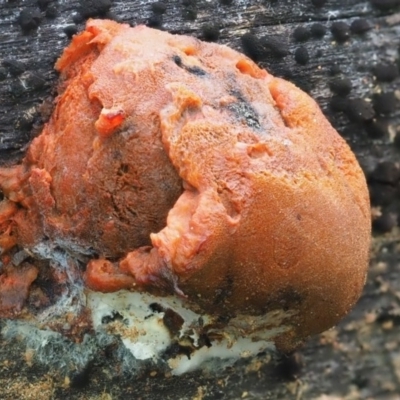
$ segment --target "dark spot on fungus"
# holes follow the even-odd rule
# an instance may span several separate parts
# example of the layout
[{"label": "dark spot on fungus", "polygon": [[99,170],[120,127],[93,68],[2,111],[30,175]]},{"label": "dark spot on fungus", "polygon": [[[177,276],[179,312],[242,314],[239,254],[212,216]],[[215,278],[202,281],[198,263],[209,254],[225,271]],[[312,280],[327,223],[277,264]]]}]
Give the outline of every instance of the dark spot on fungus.
[{"label": "dark spot on fungus", "polygon": [[261,127],[259,120],[259,117],[257,113],[254,109],[244,97],[241,93],[235,92],[232,94],[237,98],[237,102],[231,103],[228,107],[228,109],[234,112],[236,118],[241,121],[244,119],[245,123],[250,127],[254,129],[260,129]]},{"label": "dark spot on fungus", "polygon": [[288,310],[295,305],[301,304],[304,300],[304,297],[294,289],[290,287],[281,290],[277,293],[278,301],[280,305],[283,310]]},{"label": "dark spot on fungus", "polygon": [[176,55],[175,56],[174,54],[173,59],[174,62],[177,66],[182,67],[183,63],[182,65],[182,60],[180,56]]},{"label": "dark spot on fungus", "polygon": [[174,63],[178,66],[184,69],[190,73],[198,76],[202,76],[206,75],[206,72],[204,70],[197,66],[188,66],[184,65],[184,64],[181,57],[177,55],[174,55],[173,58]]},{"label": "dark spot on fungus", "polygon": [[206,72],[204,70],[197,66],[188,66],[184,68],[190,73],[199,76],[205,76],[206,74]]}]

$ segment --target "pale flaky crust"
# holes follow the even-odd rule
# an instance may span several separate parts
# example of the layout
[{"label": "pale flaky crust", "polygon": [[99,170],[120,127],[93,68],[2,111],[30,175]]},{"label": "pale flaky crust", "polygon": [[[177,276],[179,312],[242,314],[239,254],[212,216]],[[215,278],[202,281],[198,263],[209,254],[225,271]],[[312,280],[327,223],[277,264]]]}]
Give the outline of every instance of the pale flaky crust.
[{"label": "pale flaky crust", "polygon": [[348,146],[327,121],[314,101],[294,85],[272,76],[241,54],[224,46],[202,42],[190,37],[174,35],[140,26],[134,28],[110,21],[88,21],[86,30],[75,38],[56,64],[63,77],[57,107],[43,133],[34,141],[24,162],[24,173],[19,170],[23,202],[30,204],[15,219],[20,242],[30,247],[46,236],[68,249],[96,256],[89,264],[85,276],[87,285],[95,290],[110,291],[122,288],[150,289],[156,287],[163,293],[174,291],[208,312],[229,318],[239,313],[257,315],[273,310],[288,311],[290,330],[276,340],[282,349],[291,349],[307,336],[329,328],[351,309],[361,293],[367,268],[370,232],[370,215],[368,194],[363,173]]}]

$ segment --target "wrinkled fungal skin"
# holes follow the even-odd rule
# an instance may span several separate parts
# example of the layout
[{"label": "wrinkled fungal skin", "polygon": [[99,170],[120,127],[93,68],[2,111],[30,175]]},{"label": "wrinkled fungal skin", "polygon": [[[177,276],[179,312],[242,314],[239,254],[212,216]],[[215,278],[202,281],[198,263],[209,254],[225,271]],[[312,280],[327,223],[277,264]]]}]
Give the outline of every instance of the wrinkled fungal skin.
[{"label": "wrinkled fungal skin", "polygon": [[241,54],[225,46],[203,42],[191,37],[173,35],[141,26],[133,27],[106,20],[90,20],[85,31],[75,37],[55,66],[62,73],[56,109],[41,135],[33,141],[22,165],[0,170],[0,181],[5,197],[0,222],[3,233],[0,237],[10,247],[16,244],[29,249],[44,241],[52,241],[65,250],[91,257],[84,276],[88,288],[106,292],[122,289],[157,290],[160,294],[175,292],[208,313],[230,317],[239,314],[259,315],[272,310],[282,310],[289,315],[285,323],[290,329],[275,339],[282,350],[293,350],[304,338],[333,326],[350,310],[360,295],[367,271],[370,231],[370,214],[368,194],[363,174],[348,146],[328,122],[314,101],[294,85],[272,76]]}]

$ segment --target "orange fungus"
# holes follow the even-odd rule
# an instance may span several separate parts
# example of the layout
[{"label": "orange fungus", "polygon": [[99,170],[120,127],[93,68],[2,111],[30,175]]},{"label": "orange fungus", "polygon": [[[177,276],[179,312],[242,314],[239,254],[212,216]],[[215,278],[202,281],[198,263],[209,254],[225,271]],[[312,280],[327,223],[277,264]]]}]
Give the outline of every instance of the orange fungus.
[{"label": "orange fungus", "polygon": [[[294,85],[267,73],[243,55],[223,45],[202,42],[192,37],[175,35],[141,26],[134,27],[105,20],[90,20],[84,33],[78,34],[55,65],[62,76],[55,111],[40,136],[34,139],[21,165],[0,169],[0,183],[4,196],[0,206],[0,242],[4,255],[16,246],[34,253],[45,243],[71,254],[86,265],[81,274],[88,288],[98,291],[135,290],[152,292],[161,295],[174,293],[203,312],[232,318],[236,315],[260,315],[276,309],[286,313],[285,324],[291,327],[275,339],[282,349],[290,350],[309,335],[323,331],[338,322],[357,301],[364,283],[368,261],[370,218],[368,193],[363,173],[348,146],[328,122],[315,102]],[[0,307],[6,315],[12,307],[18,310],[39,270],[25,263],[3,271],[0,277]],[[20,290],[19,296],[8,295],[14,288]]]}]

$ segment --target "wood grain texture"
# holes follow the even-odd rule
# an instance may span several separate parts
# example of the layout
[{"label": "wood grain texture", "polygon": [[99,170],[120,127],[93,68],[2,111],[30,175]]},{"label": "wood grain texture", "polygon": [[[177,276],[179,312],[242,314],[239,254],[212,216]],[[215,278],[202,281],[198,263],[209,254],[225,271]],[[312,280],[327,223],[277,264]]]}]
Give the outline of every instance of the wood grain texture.
[{"label": "wood grain texture", "polygon": [[[8,340],[6,335],[1,336],[0,369],[0,398],[5,399],[119,399],[126,398],[163,399],[397,399],[400,394],[400,234],[397,225],[389,233],[375,236],[372,252],[371,270],[362,298],[351,314],[337,327],[310,341],[292,357],[284,358],[262,354],[250,361],[244,361],[218,374],[192,374],[178,378],[144,371],[142,376],[133,378],[129,374],[119,373],[121,366],[111,346],[100,351],[80,370],[68,367],[68,345],[60,345],[59,354],[67,360],[65,368],[57,371],[34,359],[34,349],[26,350],[26,343]],[[287,57],[279,59],[271,55],[263,57],[259,64],[276,75],[285,77],[308,91],[318,102],[336,129],[344,136],[355,152],[369,177],[383,161],[398,163],[399,151],[396,145],[396,134],[400,134],[400,81],[398,77],[388,82],[377,81],[374,69],[378,64],[399,65],[400,38],[400,5],[393,0],[393,9],[382,10],[372,5],[370,1],[344,0],[328,0],[322,8],[315,8],[310,1],[234,0],[231,5],[224,5],[217,1],[193,1],[165,0],[167,7],[162,26],[166,31],[202,37],[204,24],[217,24],[221,27],[219,41],[243,52],[241,36],[250,32],[258,38],[277,36],[288,49]],[[37,135],[49,114],[58,78],[52,66],[69,40],[63,29],[76,21],[80,2],[64,0],[49,3],[57,7],[57,17],[49,18],[39,9],[37,1],[0,1],[0,164],[11,163],[20,159],[33,136]],[[348,98],[373,102],[381,91],[394,93],[397,103],[391,112],[376,116],[387,128],[382,135],[371,134],[371,121],[351,121],[345,112],[333,112],[329,106],[332,96],[329,84],[333,77],[330,70],[336,65],[341,71],[336,77],[349,78],[353,86]],[[148,22],[152,17],[151,0],[121,0],[112,2],[109,16],[134,25]],[[329,31],[334,22],[350,23],[359,18],[366,18],[373,28],[361,35],[351,34],[346,42],[338,43]],[[296,27],[310,28],[315,23],[320,23],[328,29],[323,39],[310,38],[302,43],[294,41],[293,32]],[[23,9],[40,12],[41,19],[39,27],[24,34],[17,21]],[[374,208],[376,214],[386,210],[394,218],[398,217],[400,208],[397,194],[389,205]],[[305,65],[297,64],[293,55],[301,45],[308,50],[310,61]],[[24,63],[23,72],[15,72],[9,65],[16,61]],[[75,27],[80,30],[84,24],[82,20]],[[389,186],[400,189],[397,181]]]}]

